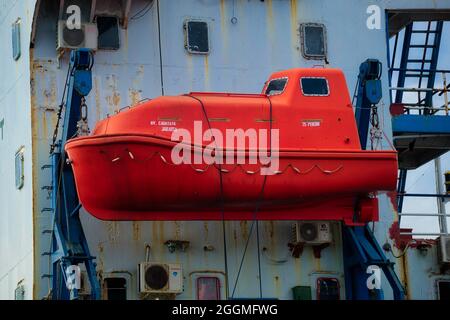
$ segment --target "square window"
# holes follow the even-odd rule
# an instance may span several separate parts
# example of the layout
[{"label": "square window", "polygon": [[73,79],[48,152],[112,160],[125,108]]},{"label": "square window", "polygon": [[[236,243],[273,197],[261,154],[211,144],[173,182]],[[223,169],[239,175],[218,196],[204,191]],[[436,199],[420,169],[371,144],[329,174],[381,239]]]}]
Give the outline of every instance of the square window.
[{"label": "square window", "polygon": [[340,300],[340,287],[338,279],[334,278],[318,278],[317,281],[317,300]]},{"label": "square window", "polygon": [[203,21],[198,21],[190,20],[185,22],[184,28],[185,30],[185,47],[188,52],[194,54],[209,54],[209,47],[208,26],[207,22]]},{"label": "square window", "polygon": [[117,277],[119,278],[105,278],[104,281],[107,296],[106,299],[109,300],[127,300],[127,291],[126,280],[125,278],[121,278]]},{"label": "square window", "polygon": [[97,23],[98,33],[98,49],[115,50],[120,49],[119,36],[119,26],[117,17],[105,16],[98,16],[96,19]]},{"label": "square window", "polygon": [[13,59],[17,61],[20,57],[21,55],[20,36],[20,19],[17,19],[12,25],[12,45],[13,55]]},{"label": "square window", "polygon": [[326,43],[326,32],[324,24],[308,23],[304,23],[306,24],[301,24],[300,28],[302,49],[302,55],[307,59],[315,59],[319,60],[326,59],[327,52]]},{"label": "square window", "polygon": [[314,77],[302,77],[300,80],[301,85],[301,89],[304,96],[328,96],[329,94],[329,89],[328,82],[326,78]]},{"label": "square window", "polygon": [[200,300],[220,300],[220,280],[216,277],[200,277],[198,278],[197,279],[197,299]]},{"label": "square window", "polygon": [[24,185],[24,151],[23,147],[16,152],[15,157],[15,181],[16,189],[21,189]]},{"label": "square window", "polygon": [[446,280],[438,280],[437,283],[438,295],[438,299],[441,300],[450,300],[450,281]]}]

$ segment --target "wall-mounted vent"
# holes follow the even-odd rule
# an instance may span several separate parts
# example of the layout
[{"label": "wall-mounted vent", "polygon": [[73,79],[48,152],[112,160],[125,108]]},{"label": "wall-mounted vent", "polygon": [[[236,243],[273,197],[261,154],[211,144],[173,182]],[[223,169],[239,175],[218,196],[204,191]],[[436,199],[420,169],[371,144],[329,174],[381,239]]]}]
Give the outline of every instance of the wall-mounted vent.
[{"label": "wall-mounted vent", "polygon": [[301,44],[303,57],[307,59],[314,59],[321,60],[326,59],[327,53],[326,36],[326,32],[325,25],[316,23],[304,23],[300,25]]},{"label": "wall-mounted vent", "polygon": [[293,224],[292,232],[292,236],[291,243],[295,244],[298,243],[309,244],[314,245],[326,243],[330,243],[332,240],[332,235],[330,225],[328,222],[312,221],[307,221],[305,222],[297,222]]},{"label": "wall-mounted vent", "polygon": [[183,288],[183,282],[182,269],[180,264],[173,264],[157,263],[145,262],[138,265],[139,293],[170,293],[174,294],[181,293]]},{"label": "wall-mounted vent", "polygon": [[209,46],[208,23],[204,21],[194,20],[188,20],[184,22],[185,38],[185,47],[188,52],[192,54],[208,54],[210,50]]},{"label": "wall-mounted vent", "polygon": [[62,20],[58,22],[57,49],[58,50],[67,49],[86,48],[96,50],[98,43],[98,32],[97,25],[92,23],[82,23],[80,29],[69,29],[66,24],[66,21]]}]

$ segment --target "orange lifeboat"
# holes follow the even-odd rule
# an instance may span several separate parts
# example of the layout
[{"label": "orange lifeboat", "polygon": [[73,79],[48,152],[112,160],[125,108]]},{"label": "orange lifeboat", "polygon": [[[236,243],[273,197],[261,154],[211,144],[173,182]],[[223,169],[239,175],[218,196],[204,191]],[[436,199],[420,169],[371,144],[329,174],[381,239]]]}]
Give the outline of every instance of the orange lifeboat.
[{"label": "orange lifeboat", "polygon": [[189,94],[171,97],[167,96],[147,101],[97,123],[92,135],[69,140],[65,147],[73,169],[79,198],[86,210],[99,219],[111,220],[339,220],[351,224],[378,220],[377,192],[395,190],[397,174],[397,156],[395,151],[371,151],[361,150],[351,102],[343,73],[337,69],[292,69],[273,74],[266,83],[262,94],[204,93],[193,92]]}]

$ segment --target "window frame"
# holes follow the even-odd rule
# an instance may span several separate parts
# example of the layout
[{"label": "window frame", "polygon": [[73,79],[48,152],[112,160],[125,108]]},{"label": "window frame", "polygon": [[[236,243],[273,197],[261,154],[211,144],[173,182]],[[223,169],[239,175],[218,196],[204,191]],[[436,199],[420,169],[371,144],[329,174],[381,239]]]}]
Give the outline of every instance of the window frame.
[{"label": "window frame", "polygon": [[[109,291],[112,290],[123,290],[125,294],[125,300],[128,300],[128,279],[122,276],[108,276],[104,278],[103,279],[103,283],[106,297],[106,300],[110,300],[112,301],[114,299],[109,299]],[[106,281],[110,279],[119,279],[124,280],[124,287],[122,288],[113,288],[108,286],[108,281]]]},{"label": "window frame", "polygon": [[450,286],[450,279],[438,279],[435,281],[436,287],[436,292],[437,300],[441,300],[441,294],[440,287],[440,283],[449,283]]},{"label": "window frame", "polygon": [[[24,159],[24,147],[22,146],[16,151],[14,159],[15,169],[15,184],[16,190],[21,190],[24,186],[25,178],[24,174],[25,176],[24,170],[25,172]],[[19,162],[19,168],[18,165],[18,160]]]},{"label": "window frame", "polygon": [[[300,35],[301,49],[302,55],[305,59],[312,60],[326,60],[327,58],[327,33],[325,24],[321,23],[300,23]],[[307,47],[306,46],[306,33],[305,28],[307,27],[318,27],[322,28],[323,38],[323,47],[324,51],[323,55],[313,54],[308,54],[306,51]]]},{"label": "window frame", "polygon": [[[283,77],[281,77],[270,79],[267,83],[264,88],[264,94],[268,96],[274,96],[283,94],[285,91],[289,81],[289,77],[285,76]],[[282,91],[280,92],[269,94],[266,93],[267,89],[272,81],[279,80],[284,80],[282,79],[286,79],[286,81]]]},{"label": "window frame", "polygon": [[[303,96],[322,97],[326,97],[330,95],[330,88],[328,80],[326,77],[312,77],[307,76],[303,77],[300,77],[299,82],[300,88]],[[303,89],[302,80],[303,79],[324,79],[326,83],[327,87],[327,94],[306,94]]]},{"label": "window frame", "polygon": [[20,59],[21,55],[21,19],[19,18],[12,23],[11,27],[12,51],[12,55],[14,60],[17,61]]},{"label": "window frame", "polygon": [[[183,24],[183,26],[185,34],[185,47],[186,51],[190,54],[207,55],[209,55],[211,51],[210,32],[210,27],[208,21],[201,19],[186,19]],[[189,28],[188,26],[190,22],[198,22],[205,23],[206,25],[206,32],[207,36],[208,50],[203,52],[204,51],[195,51],[190,48],[189,41]]]},{"label": "window frame", "polygon": [[[197,300],[200,300],[199,294],[200,296],[199,289],[199,283],[201,279],[215,279],[216,281],[216,294],[217,300],[221,300],[221,282],[219,277],[215,276],[198,276],[196,279],[196,296]],[[204,300],[203,298],[202,300]]]},{"label": "window frame", "polygon": [[118,48],[106,47],[101,48],[99,38],[100,38],[100,34],[98,31],[97,40],[97,50],[108,51],[117,51],[121,49],[121,41],[120,22],[120,18],[115,15],[96,15],[95,18],[95,24],[97,28],[97,30],[99,30],[98,23],[98,18],[115,18],[117,23],[117,32]]},{"label": "window frame", "polygon": [[341,300],[341,285],[338,278],[334,277],[318,277],[316,280],[316,300],[321,300],[320,297],[320,282],[324,280],[334,280],[337,284],[338,301],[339,300]]}]

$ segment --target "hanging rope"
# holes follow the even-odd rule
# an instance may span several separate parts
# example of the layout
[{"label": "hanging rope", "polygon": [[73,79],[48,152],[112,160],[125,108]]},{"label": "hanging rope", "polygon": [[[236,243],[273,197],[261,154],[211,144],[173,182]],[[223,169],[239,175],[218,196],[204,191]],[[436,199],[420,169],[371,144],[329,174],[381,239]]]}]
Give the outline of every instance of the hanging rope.
[{"label": "hanging rope", "polygon": [[[224,194],[222,170],[221,164],[219,163],[217,168],[219,173],[220,191],[221,199],[220,204],[221,202],[221,207],[222,229],[223,236],[224,256],[225,280],[225,285],[227,299],[229,296],[229,281],[228,274],[229,276],[228,268],[227,245],[226,233],[225,214],[225,205]],[[207,112],[202,100],[194,96],[190,95],[184,95],[190,97],[199,102],[201,106],[204,117],[206,119],[208,127],[212,134],[212,129]],[[217,144],[214,135],[211,136],[215,144],[215,147],[217,151]]]}]

